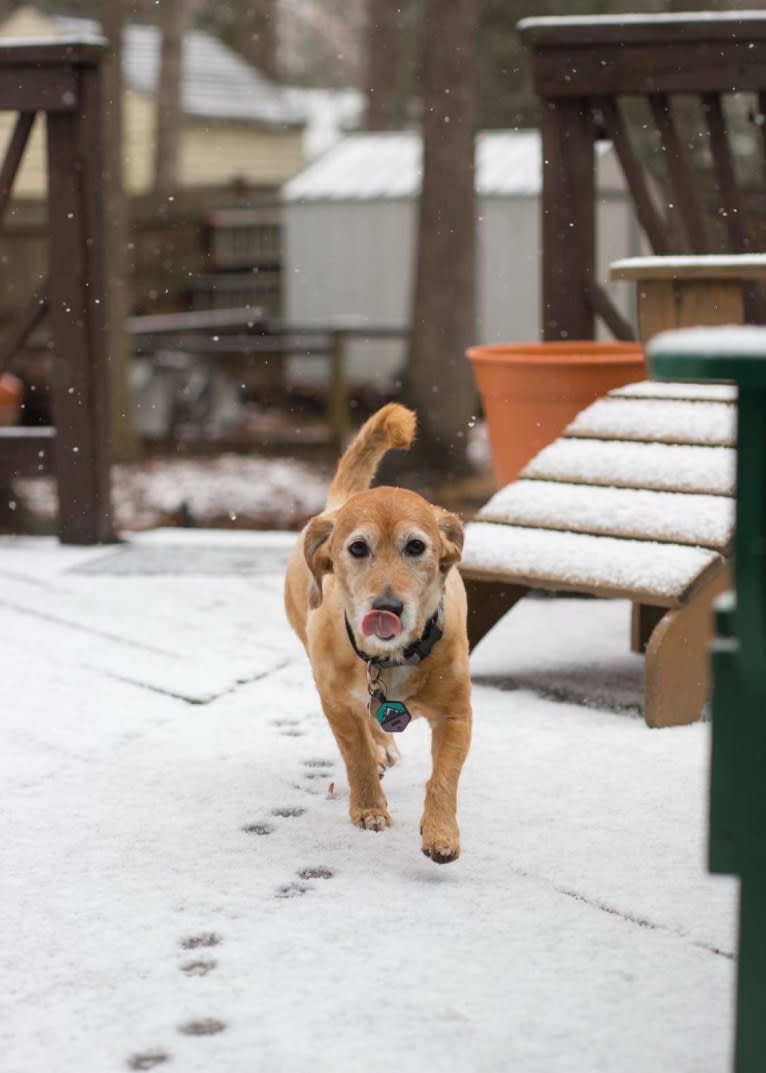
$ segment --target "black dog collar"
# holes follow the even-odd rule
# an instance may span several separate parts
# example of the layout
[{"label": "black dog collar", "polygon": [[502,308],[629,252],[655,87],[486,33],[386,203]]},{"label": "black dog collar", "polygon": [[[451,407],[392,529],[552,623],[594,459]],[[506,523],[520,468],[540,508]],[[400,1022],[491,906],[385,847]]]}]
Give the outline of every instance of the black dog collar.
[{"label": "black dog collar", "polygon": [[433,616],[427,622],[424,631],[419,640],[404,648],[399,657],[390,657],[372,656],[359,649],[355,641],[351,627],[344,613],[345,626],[349,641],[356,655],[370,666],[385,669],[397,666],[416,666],[426,659],[443,635],[443,630],[439,628],[438,623],[442,605],[440,604]]}]

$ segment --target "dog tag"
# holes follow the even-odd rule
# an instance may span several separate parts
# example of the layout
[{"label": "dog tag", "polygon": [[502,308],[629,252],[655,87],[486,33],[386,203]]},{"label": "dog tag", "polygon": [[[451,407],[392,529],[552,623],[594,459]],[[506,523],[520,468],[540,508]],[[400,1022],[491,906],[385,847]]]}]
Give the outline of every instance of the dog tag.
[{"label": "dog tag", "polygon": [[404,731],[411,720],[411,716],[404,703],[393,701],[384,701],[377,710],[375,718],[383,730],[390,733],[398,733]]}]

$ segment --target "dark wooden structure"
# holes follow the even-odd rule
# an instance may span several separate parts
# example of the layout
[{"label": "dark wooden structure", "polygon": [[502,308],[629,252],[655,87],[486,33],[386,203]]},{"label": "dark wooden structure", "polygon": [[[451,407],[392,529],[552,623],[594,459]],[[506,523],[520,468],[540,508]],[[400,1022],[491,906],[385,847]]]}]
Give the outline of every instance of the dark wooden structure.
[{"label": "dark wooden structure", "polygon": [[107,45],[95,38],[87,40],[0,46],[0,110],[19,113],[0,173],[0,226],[34,123],[45,120],[47,139],[48,217],[48,277],[31,287],[29,299],[0,340],[0,370],[5,369],[39,323],[48,315],[52,350],[52,400],[55,428],[0,430],[0,481],[53,471],[59,492],[59,535],[65,543],[90,544],[113,539],[109,482],[109,418],[108,395],[109,330],[105,280],[104,235],[101,62]]},{"label": "dark wooden structure", "polygon": [[[728,253],[753,253],[727,125],[727,97],[750,94],[749,107],[762,132],[761,142],[766,160],[766,128],[761,120],[766,109],[766,13],[721,12],[699,15],[594,16],[530,18],[519,23],[519,34],[531,51],[535,90],[541,99],[543,148],[543,332],[546,339],[593,339],[596,317],[601,318],[618,338],[629,338],[632,332],[595,276],[595,140],[603,135],[612,141],[634,201],[638,219],[655,254],[714,252],[709,218],[677,116],[680,96],[697,98],[707,131],[720,215],[725,224]],[[646,103],[647,122],[655,127],[671,196],[669,207],[658,207],[625,106],[637,97]],[[748,321],[760,320],[758,289],[751,286],[745,303]]]}]

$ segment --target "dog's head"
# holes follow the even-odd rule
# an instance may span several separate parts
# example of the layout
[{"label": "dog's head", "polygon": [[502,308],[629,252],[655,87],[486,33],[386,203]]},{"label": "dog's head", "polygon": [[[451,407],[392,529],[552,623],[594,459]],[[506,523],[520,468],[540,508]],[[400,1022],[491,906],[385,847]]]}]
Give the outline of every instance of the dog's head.
[{"label": "dog's head", "polygon": [[419,639],[439,603],[448,571],[460,558],[463,542],[463,527],[458,517],[432,505],[417,494],[402,489],[381,487],[354,495],[339,509],[313,518],[304,534],[304,553],[312,578],[309,604],[313,609],[321,605],[323,575],[332,572],[337,581],[347,617],[359,646],[371,654],[386,655]]}]

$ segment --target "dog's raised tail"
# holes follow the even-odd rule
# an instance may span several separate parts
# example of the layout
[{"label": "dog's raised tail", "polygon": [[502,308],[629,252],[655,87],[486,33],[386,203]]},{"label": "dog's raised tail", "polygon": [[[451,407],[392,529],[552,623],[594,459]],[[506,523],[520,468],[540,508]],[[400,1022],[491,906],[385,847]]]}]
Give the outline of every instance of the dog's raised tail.
[{"label": "dog's raised tail", "polygon": [[328,493],[327,509],[337,508],[351,496],[368,488],[383,456],[390,449],[407,449],[415,438],[416,414],[398,403],[390,403],[374,413],[362,427],[341,458]]}]

